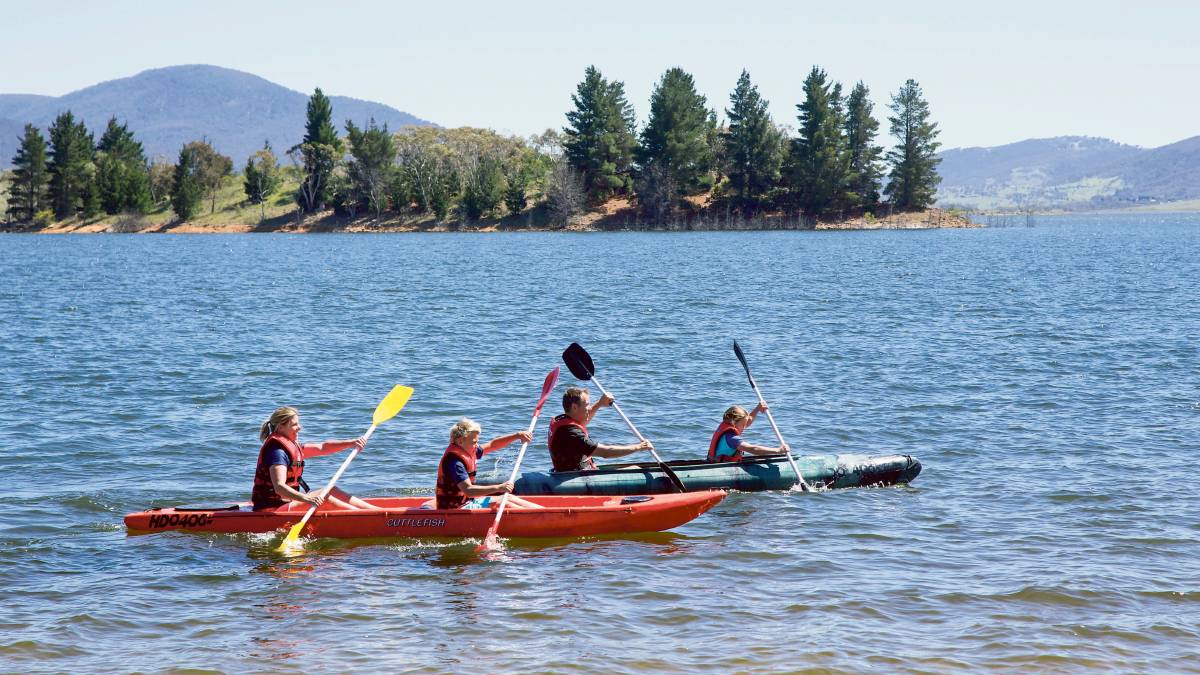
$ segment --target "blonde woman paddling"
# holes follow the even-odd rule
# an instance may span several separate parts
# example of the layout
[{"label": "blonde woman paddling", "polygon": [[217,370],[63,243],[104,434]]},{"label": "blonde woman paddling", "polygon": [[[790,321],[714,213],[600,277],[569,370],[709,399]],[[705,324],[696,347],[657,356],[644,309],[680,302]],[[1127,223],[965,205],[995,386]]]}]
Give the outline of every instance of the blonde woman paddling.
[{"label": "blonde woman paddling", "polygon": [[755,455],[765,455],[788,452],[787,445],[772,447],[753,445],[742,440],[741,434],[752,424],[758,413],[766,410],[767,406],[761,403],[749,412],[739,406],[732,406],[725,411],[722,422],[714,433],[711,439],[707,458],[708,462],[727,462],[740,461],[746,454]]},{"label": "blonde woman paddling", "polygon": [[[495,438],[481,446],[478,442],[482,426],[468,418],[463,418],[450,428],[450,442],[439,462],[435,492],[437,509],[486,508],[487,502],[476,498],[513,492],[513,483],[508,481],[499,484],[481,485],[474,482],[477,461],[486,454],[503,448],[518,440],[527,443],[532,439],[532,435],[524,430]],[[508,498],[509,508],[542,508],[541,506],[510,494]]]},{"label": "blonde woman paddling", "polygon": [[335,508],[381,510],[377,507],[334,487],[327,495],[323,489],[311,492],[302,477],[306,458],[332,454],[352,448],[362,449],[366,443],[361,437],[347,440],[328,440],[318,444],[302,444],[297,437],[302,428],[297,410],[290,407],[280,407],[262,424],[259,438],[264,441],[259,452],[252,492],[253,509],[258,510],[301,505],[305,508],[327,504]]}]

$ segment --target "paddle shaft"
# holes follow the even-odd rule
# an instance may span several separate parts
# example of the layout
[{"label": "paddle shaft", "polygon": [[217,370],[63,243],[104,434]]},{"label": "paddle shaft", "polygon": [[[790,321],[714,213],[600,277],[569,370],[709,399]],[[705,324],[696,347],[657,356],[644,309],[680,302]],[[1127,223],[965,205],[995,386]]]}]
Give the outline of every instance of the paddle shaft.
[{"label": "paddle shaft", "polygon": [[[329,482],[326,486],[324,492],[327,498],[329,492],[340,478],[353,460],[359,452],[359,448],[355,448],[342,463]],[[293,528],[298,532],[307,522],[315,512],[317,506],[311,505],[303,517]],[[370,437],[378,426],[376,424],[372,424],[363,436],[364,444]]]},{"label": "paddle shaft", "polygon": [[[647,441],[640,433],[628,417],[623,412],[615,400],[612,400],[612,406],[630,429],[641,442]],[[595,377],[593,373],[592,380],[603,394],[612,398],[609,393]],[[666,465],[654,449],[650,448],[651,453],[657,462]]]},{"label": "paddle shaft", "polygon": [[[785,446],[785,442],[779,429],[770,411],[766,406],[766,402],[758,388],[752,377],[749,379],[752,387],[758,398],[760,405],[766,409],[764,411],[771,426],[781,446]],[[791,453],[789,448],[786,454],[789,462],[797,477],[798,483],[805,490],[811,489],[805,481]]]},{"label": "paddle shaft", "polygon": [[[501,498],[494,523],[489,530],[489,535],[499,530],[498,526],[507,504],[509,493],[504,493]],[[528,442],[523,442],[521,446],[508,482],[515,482],[524,455],[529,444]],[[527,430],[528,434],[532,434],[536,426],[537,421],[540,415],[540,407],[535,413]]]}]

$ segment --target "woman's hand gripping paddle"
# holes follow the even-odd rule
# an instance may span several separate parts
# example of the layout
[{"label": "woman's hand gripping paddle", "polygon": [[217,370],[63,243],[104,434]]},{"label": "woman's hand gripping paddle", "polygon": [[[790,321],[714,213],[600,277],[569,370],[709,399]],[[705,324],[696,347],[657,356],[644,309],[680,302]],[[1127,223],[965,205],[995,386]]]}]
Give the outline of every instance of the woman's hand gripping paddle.
[{"label": "woman's hand gripping paddle", "polygon": [[[762,407],[766,408],[766,403],[756,384],[741,348],[735,339],[733,346],[735,354],[745,370],[749,381]],[[790,464],[797,477],[797,481],[803,491],[812,491],[805,481],[788,447],[787,457]],[[769,409],[765,409],[769,422],[781,446],[786,446],[780,431]]]},{"label": "woman's hand gripping paddle", "polygon": [[[396,415],[407,403],[413,392],[412,388],[397,384],[378,405],[374,412],[372,424],[363,436],[364,443],[368,440],[378,426]],[[317,509],[315,505],[310,507],[301,520],[290,529],[276,551],[285,552],[297,542],[302,529]],[[343,462],[324,489],[325,495],[329,493],[360,450],[356,447]]]},{"label": "woman's hand gripping paddle", "polygon": [[[498,529],[510,493],[504,493],[501,499],[494,522],[489,529],[482,543],[477,547],[476,551],[492,550],[499,548]],[[556,383],[559,375],[559,368],[555,367],[546,377],[543,384],[541,394],[536,404],[532,419],[527,431],[532,434],[543,406]],[[509,483],[515,481],[528,444],[523,441],[509,479]]]},{"label": "woman's hand gripping paddle", "polygon": [[[577,343],[571,343],[563,353],[563,359],[568,368],[575,377],[580,380],[594,382],[603,394],[612,397],[594,377],[594,364],[589,354]],[[660,468],[669,479],[678,492],[687,492],[686,488],[676,473],[662,460],[654,449],[649,449]],[[645,442],[644,438],[614,400],[612,404],[614,408],[630,429],[639,440]]]}]

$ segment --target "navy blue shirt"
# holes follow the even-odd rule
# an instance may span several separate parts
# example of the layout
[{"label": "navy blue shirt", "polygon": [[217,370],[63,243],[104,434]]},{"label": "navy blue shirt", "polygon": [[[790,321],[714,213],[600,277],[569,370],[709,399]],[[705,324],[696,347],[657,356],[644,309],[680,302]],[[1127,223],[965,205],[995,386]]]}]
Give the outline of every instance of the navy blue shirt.
[{"label": "navy blue shirt", "polygon": [[[454,456],[450,456],[448,466],[453,485],[457,485],[464,481],[469,479],[469,475],[463,462]],[[484,453],[480,446],[476,445],[475,450],[475,455],[477,460],[483,457]]]},{"label": "navy blue shirt", "polygon": [[290,465],[290,460],[285,450],[280,447],[277,447],[268,449],[267,459],[268,466],[282,465],[286,467],[286,466]]},{"label": "navy blue shirt", "polygon": [[[267,463],[268,467],[277,465],[290,466],[291,462],[288,454],[281,444],[277,440],[273,440],[267,449]],[[295,444],[300,445],[298,439]]]}]

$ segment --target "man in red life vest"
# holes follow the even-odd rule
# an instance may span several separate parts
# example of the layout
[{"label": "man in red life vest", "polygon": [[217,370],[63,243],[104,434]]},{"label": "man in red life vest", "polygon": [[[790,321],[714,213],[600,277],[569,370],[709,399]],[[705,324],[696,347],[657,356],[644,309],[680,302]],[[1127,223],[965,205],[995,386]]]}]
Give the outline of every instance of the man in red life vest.
[{"label": "man in red life vest", "polygon": [[766,406],[760,403],[750,412],[739,406],[732,406],[725,411],[722,422],[711,438],[707,458],[708,462],[725,462],[740,461],[745,454],[758,455],[767,455],[787,452],[787,446],[770,447],[751,444],[743,441],[741,435],[753,422],[758,413],[766,410]]},{"label": "man in red life vest", "polygon": [[593,456],[609,458],[621,457],[637,451],[653,449],[653,445],[649,440],[629,445],[606,445],[598,443],[589,437],[586,427],[598,410],[611,404],[613,399],[606,394],[592,406],[588,391],[580,387],[571,387],[563,394],[563,406],[565,413],[554,418],[549,427],[548,443],[554,471],[570,471],[596,469]]}]

